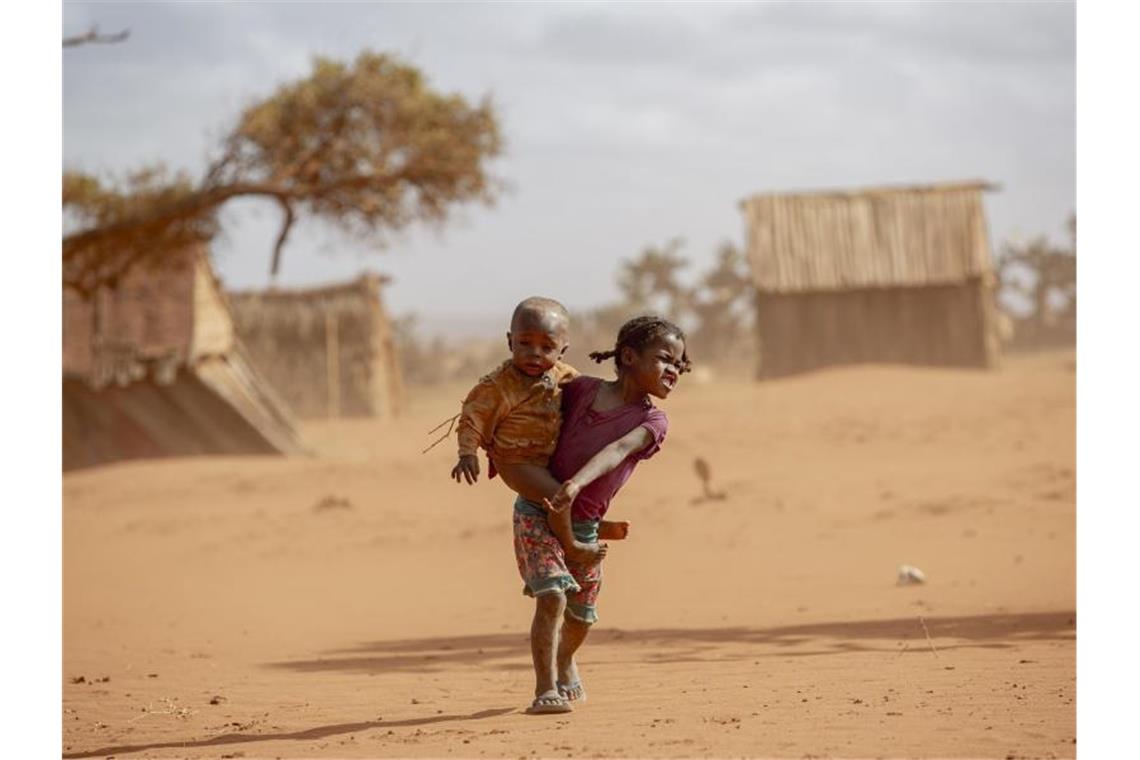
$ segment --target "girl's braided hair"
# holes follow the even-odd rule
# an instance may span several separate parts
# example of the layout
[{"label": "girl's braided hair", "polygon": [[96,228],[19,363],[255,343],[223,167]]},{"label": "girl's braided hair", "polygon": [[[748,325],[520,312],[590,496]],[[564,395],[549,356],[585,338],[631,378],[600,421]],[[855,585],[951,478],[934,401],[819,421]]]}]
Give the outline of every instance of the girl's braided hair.
[{"label": "girl's braided hair", "polygon": [[[683,330],[671,321],[652,315],[646,315],[632,318],[624,324],[619,331],[613,350],[592,352],[588,356],[596,362],[600,363],[612,357],[619,374],[622,370],[620,359],[622,348],[627,347],[639,352],[652,342],[662,337],[671,336],[677,338],[684,344],[686,340]],[[691,370],[691,363],[685,349],[679,362],[678,371],[682,374]]]}]

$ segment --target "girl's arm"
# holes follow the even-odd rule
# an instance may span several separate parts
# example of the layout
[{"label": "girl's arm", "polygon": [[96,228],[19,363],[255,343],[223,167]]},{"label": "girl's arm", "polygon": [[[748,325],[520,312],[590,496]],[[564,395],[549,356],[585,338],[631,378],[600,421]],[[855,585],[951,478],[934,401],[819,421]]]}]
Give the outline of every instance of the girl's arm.
[{"label": "girl's arm", "polygon": [[[537,504],[550,504],[549,499],[554,497],[560,492],[561,486],[545,467],[526,464],[496,464],[500,477],[507,486],[524,498]],[[577,541],[573,534],[569,508],[564,508],[559,512],[548,512],[548,523],[567,555],[581,559],[583,551],[588,551],[587,545]]]},{"label": "girl's arm", "polygon": [[629,455],[643,449],[653,441],[653,435],[646,426],[639,426],[621,438],[612,442],[596,454],[577,472],[563,483],[554,495],[543,500],[547,507],[555,514],[567,511],[582,488],[618,467]]}]

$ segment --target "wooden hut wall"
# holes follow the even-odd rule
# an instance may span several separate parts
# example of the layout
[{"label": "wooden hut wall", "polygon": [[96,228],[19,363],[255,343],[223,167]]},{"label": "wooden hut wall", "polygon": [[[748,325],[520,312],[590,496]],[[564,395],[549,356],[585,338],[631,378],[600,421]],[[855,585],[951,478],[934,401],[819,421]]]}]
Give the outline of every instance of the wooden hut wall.
[{"label": "wooden hut wall", "polygon": [[370,396],[373,400],[374,414],[382,416],[396,413],[403,405],[404,391],[401,369],[399,365],[394,333],[381,299],[378,295],[369,301],[372,312],[372,367],[370,376],[371,386]]},{"label": "wooden hut wall", "polygon": [[875,362],[930,365],[989,367],[995,360],[995,336],[992,321],[992,297],[983,277],[962,284],[811,292],[791,294],[760,293],[757,300],[758,376],[764,378],[778,377],[836,365]]},{"label": "wooden hut wall", "polygon": [[193,308],[194,318],[190,349],[191,359],[203,356],[215,356],[229,352],[234,346],[236,333],[231,314],[227,306],[224,293],[205,257],[201,258],[196,266],[193,284]]},{"label": "wooden hut wall", "polygon": [[68,289],[63,291],[63,371],[65,376],[83,378],[98,388],[111,383],[125,384],[145,377],[154,365],[159,362],[172,366],[183,362],[188,358],[193,328],[195,280],[200,252],[193,248],[180,252],[171,252],[160,267],[139,266],[130,270],[115,288],[104,288],[87,299]]},{"label": "wooden hut wall", "polygon": [[300,417],[389,416],[398,408],[400,387],[393,357],[393,347],[387,320],[378,296],[375,280],[359,284],[310,291],[231,294],[229,298],[240,340],[253,362],[294,411]]}]

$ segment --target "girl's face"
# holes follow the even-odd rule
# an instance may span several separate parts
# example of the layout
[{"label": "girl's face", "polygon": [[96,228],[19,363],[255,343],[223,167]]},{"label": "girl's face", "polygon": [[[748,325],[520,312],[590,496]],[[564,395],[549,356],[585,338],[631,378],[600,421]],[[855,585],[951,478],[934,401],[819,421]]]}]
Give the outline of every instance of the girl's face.
[{"label": "girl's face", "polygon": [[684,342],[674,335],[666,335],[651,342],[639,352],[623,348],[625,373],[634,383],[638,389],[647,394],[662,399],[666,398],[677,385],[681,372],[681,363],[685,350]]}]

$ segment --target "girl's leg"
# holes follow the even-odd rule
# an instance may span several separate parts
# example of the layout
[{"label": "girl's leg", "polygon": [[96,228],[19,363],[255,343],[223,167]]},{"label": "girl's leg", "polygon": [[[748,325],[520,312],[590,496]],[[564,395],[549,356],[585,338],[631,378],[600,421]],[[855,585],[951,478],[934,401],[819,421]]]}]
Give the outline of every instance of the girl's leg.
[{"label": "girl's leg", "polygon": [[541,594],[535,598],[535,613],[531,629],[531,650],[536,679],[535,695],[537,700],[553,697],[558,701],[562,701],[556,686],[556,654],[558,643],[558,626],[566,608],[566,597],[562,592]]},{"label": "girl's leg", "polygon": [[561,684],[566,698],[572,701],[581,700],[585,695],[580,676],[578,672],[574,655],[586,638],[590,629],[591,625],[565,614],[558,643],[557,656],[558,684]]}]

